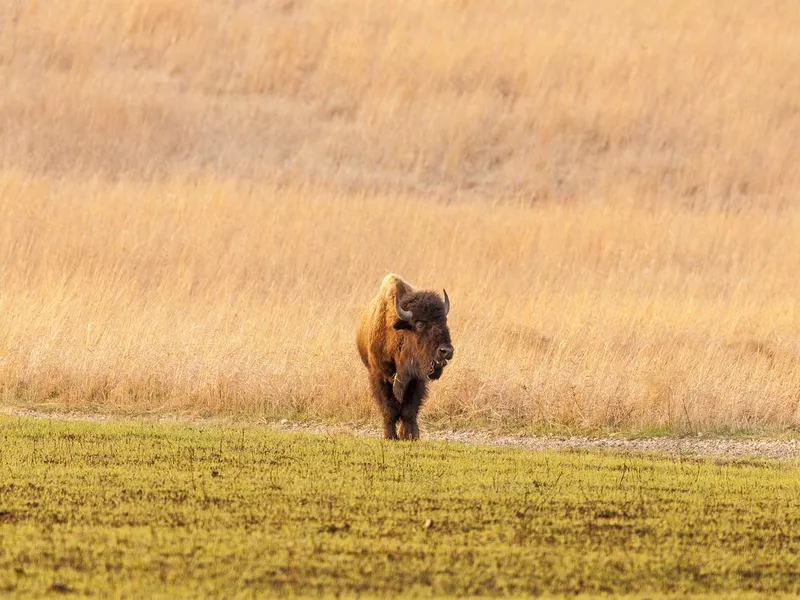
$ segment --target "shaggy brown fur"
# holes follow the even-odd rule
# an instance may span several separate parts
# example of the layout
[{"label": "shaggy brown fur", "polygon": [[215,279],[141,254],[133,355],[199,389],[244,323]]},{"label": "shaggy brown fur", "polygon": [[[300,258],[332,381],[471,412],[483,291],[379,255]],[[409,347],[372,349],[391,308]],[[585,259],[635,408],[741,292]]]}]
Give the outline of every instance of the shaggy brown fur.
[{"label": "shaggy brown fur", "polygon": [[453,353],[446,316],[449,309],[449,300],[446,293],[444,302],[435,292],[417,290],[395,274],[389,274],[383,279],[380,289],[362,314],[357,332],[357,344],[361,358],[368,370],[372,393],[382,412],[385,439],[397,439],[396,424],[400,420],[400,438],[405,439],[418,439],[419,433],[417,422],[418,412],[427,394],[428,380],[439,378]]}]

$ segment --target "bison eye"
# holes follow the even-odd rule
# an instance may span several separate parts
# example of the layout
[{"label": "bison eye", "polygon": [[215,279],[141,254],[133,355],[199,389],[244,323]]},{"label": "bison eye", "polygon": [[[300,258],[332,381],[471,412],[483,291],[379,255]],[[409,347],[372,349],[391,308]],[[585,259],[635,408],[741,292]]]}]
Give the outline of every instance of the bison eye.
[{"label": "bison eye", "polygon": [[425,326],[425,323],[422,321],[416,321],[415,324],[415,329],[420,332],[424,330]]}]

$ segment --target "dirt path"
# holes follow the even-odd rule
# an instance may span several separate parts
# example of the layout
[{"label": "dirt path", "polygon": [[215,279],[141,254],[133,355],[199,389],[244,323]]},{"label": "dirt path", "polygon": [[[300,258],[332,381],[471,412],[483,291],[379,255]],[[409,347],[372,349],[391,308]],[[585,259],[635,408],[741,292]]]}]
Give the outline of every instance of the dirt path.
[{"label": "dirt path", "polygon": [[[800,459],[800,439],[778,440],[739,440],[723,438],[668,438],[664,437],[643,439],[566,437],[523,436],[501,435],[478,431],[453,431],[429,430],[422,433],[422,439],[482,445],[491,445],[536,450],[607,450],[629,452],[652,452],[673,455],[735,459],[753,458]],[[0,415],[68,421],[168,423],[185,423],[209,425],[242,425],[242,422],[222,419],[201,419],[170,415],[155,417],[121,417],[113,415],[91,415],[76,413],[47,413],[24,409],[0,408]],[[320,434],[349,435],[378,438],[381,431],[377,428],[346,424],[340,425],[330,425],[293,422],[283,419],[278,422],[248,422],[249,425],[289,432]]]},{"label": "dirt path", "polygon": [[[522,436],[501,435],[477,431],[437,431],[423,431],[421,439],[519,448],[533,450],[608,450],[628,452],[654,452],[675,455],[702,457],[715,457],[731,459],[753,458],[800,459],[800,440],[737,440],[721,438],[657,438],[641,439],[607,438]],[[341,434],[380,438],[380,432],[377,428],[357,427],[348,425],[336,426],[283,422],[268,425],[284,431],[328,434]]]}]

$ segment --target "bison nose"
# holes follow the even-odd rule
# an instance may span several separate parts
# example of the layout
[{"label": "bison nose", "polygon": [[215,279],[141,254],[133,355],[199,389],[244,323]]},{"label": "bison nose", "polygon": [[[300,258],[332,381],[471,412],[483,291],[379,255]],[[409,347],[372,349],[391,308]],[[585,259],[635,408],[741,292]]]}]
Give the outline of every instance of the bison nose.
[{"label": "bison nose", "polygon": [[446,360],[451,360],[453,356],[454,347],[450,344],[444,344],[438,347],[438,353],[441,359]]}]

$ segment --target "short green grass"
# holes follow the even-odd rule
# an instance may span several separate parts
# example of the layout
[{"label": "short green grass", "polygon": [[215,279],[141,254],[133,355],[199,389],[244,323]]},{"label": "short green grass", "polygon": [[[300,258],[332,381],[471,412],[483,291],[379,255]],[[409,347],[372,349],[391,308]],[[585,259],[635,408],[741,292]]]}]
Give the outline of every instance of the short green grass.
[{"label": "short green grass", "polygon": [[800,594],[800,478],[797,463],[748,461],[734,463],[588,452],[537,452],[433,442],[395,443],[344,436],[286,434],[258,428],[74,422],[4,418],[0,420],[0,592],[36,596],[69,592],[107,597],[331,595],[395,596],[575,594],[772,596]]}]

